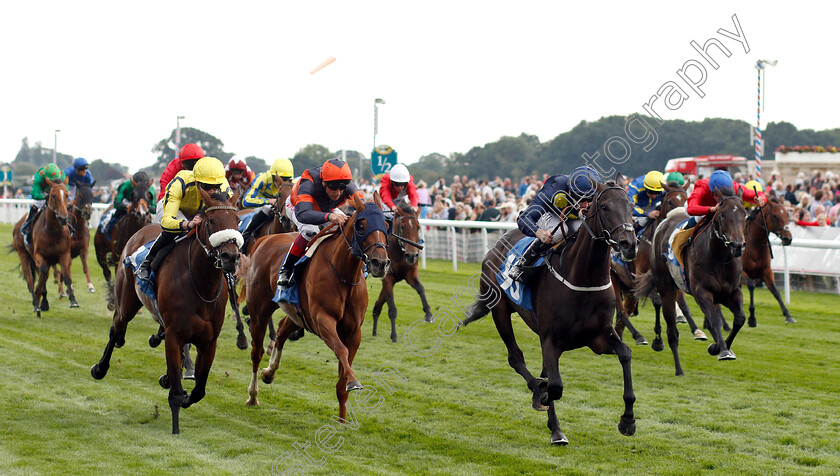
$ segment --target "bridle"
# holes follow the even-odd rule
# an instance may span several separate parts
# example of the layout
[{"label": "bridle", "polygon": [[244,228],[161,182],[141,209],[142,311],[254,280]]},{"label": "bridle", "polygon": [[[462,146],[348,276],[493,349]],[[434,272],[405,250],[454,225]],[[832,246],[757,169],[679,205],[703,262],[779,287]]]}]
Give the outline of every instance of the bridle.
[{"label": "bridle", "polygon": [[50,190],[46,204],[47,208],[51,211],[60,222],[63,220],[65,224],[69,223],[69,215],[61,215],[53,204],[53,198],[54,194],[62,191],[66,193],[66,187],[59,190],[57,185],[55,186],[51,186]]},{"label": "bridle", "polygon": [[412,215],[400,215],[395,212],[393,220],[394,222],[394,227],[390,235],[397,239],[397,243],[403,256],[407,254],[405,244],[409,244],[421,250],[425,246],[421,243],[417,243],[402,236],[401,236],[404,226],[402,220],[414,220],[419,229],[419,222],[416,216]]},{"label": "bridle", "polygon": [[[770,208],[768,215],[772,218],[775,210],[781,208],[786,217],[786,212],[782,204],[767,200],[765,205]],[[766,234],[773,233],[781,239],[782,239],[781,233],[784,231],[789,231],[789,224],[785,223],[781,230],[771,230],[768,225],[763,226]],[[748,227],[752,222],[757,220],[757,216],[761,213],[760,206],[759,206],[747,217],[746,224]]]},{"label": "bridle", "polygon": [[[213,246],[214,237],[221,233],[234,229],[228,229],[220,230],[211,234],[209,230],[209,222],[206,218],[202,220],[205,239],[207,243],[203,242],[199,233],[195,232],[195,239],[209,258],[216,269],[222,269],[221,254],[220,248],[224,245],[228,243],[237,241],[235,235],[228,238],[219,240],[217,244]],[[188,251],[188,270],[194,291],[201,300],[206,303],[212,303],[217,301],[221,294],[222,287],[220,283],[216,296],[210,300],[204,298],[200,293],[194,279],[191,265],[192,247],[192,241]],[[217,210],[238,212],[238,208],[231,206],[212,206],[207,207],[203,210],[204,214]]]},{"label": "bridle", "polygon": [[[621,223],[608,231],[608,227],[604,220],[603,216],[600,212],[600,200],[603,194],[611,190],[617,191],[626,197],[626,193],[623,187],[616,185],[608,185],[605,189],[599,192],[595,197],[590,208],[594,207],[595,211],[591,214],[587,214],[582,221],[583,226],[587,230],[594,241],[604,241],[617,252],[620,251],[618,242],[611,237],[616,231],[633,233],[634,229],[632,223]],[[594,217],[598,217],[598,223],[601,230],[601,235],[596,235],[589,226],[588,221]]]},{"label": "bridle", "polygon": [[718,209],[715,214],[712,220],[712,227],[713,235],[724,243],[724,246],[728,248],[733,243],[724,233],[719,230],[719,221],[717,218],[720,214],[723,204],[728,200],[737,200],[740,204],[741,198],[733,195],[729,195],[720,200],[718,204]]},{"label": "bridle", "polygon": [[[367,234],[361,237],[361,233],[356,232],[356,224],[359,217],[359,212],[357,209],[353,223],[353,242],[351,243],[346,236],[346,230],[342,227],[339,232],[342,237],[351,255],[361,260],[366,267],[370,267],[371,256],[367,252],[373,248],[382,248],[387,256],[387,247],[383,242],[379,241],[372,243],[364,248],[361,248],[363,241],[371,234],[377,231],[381,231],[385,234],[387,239],[387,233],[381,230],[368,230]],[[326,257],[333,271],[342,283],[352,286],[358,285],[362,280],[364,276],[360,276],[358,280],[354,283],[349,281],[342,277],[333,263]],[[349,222],[348,224],[344,226],[349,226]]]},{"label": "bridle", "polygon": [[[685,190],[679,189],[675,189],[665,192],[665,193],[662,198],[660,206],[660,212],[663,205],[665,205],[669,197],[673,194],[680,194],[684,195],[687,200],[687,193]],[[671,209],[671,210],[667,210],[669,211],[673,210],[674,208]]]}]

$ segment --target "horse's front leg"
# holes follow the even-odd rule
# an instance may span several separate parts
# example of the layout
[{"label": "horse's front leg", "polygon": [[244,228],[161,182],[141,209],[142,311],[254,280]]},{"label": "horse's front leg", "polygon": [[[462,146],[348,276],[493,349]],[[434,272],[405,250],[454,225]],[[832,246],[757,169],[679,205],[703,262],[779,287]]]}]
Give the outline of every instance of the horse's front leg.
[{"label": "horse's front leg", "polygon": [[61,256],[60,261],[62,279],[65,284],[69,299],[71,308],[80,307],[76,299],[72,284],[71,271],[71,265],[72,261],[69,249],[65,254]]},{"label": "horse's front leg", "polygon": [[195,364],[195,386],[187,398],[185,398],[182,404],[182,408],[187,408],[193,403],[200,401],[205,396],[206,390],[206,385],[211,367],[214,360],[217,343],[215,337],[212,342],[201,347],[197,346],[197,355]]},{"label": "horse's front leg", "polygon": [[[743,308],[743,297],[740,288],[736,288],[734,292],[730,296],[726,304],[732,313],[734,317],[731,331],[726,339],[726,344],[729,349],[733,359],[734,359],[734,355],[731,351],[732,344],[736,336],[746,321],[746,317]],[[720,313],[720,306],[717,307]]]},{"label": "horse's front leg", "polygon": [[694,291],[695,300],[704,314],[714,341],[708,348],[709,355],[718,355],[718,360],[731,360],[736,357],[729,349],[722,336],[722,330],[723,318],[719,305],[714,304],[712,294],[706,290],[701,288]]},{"label": "horse's front leg", "polygon": [[750,313],[748,323],[749,321],[749,327],[757,327],[757,321],[755,315],[754,292],[756,285],[756,280],[753,279],[745,275],[744,280],[747,285],[749,291],[750,299],[749,311]]},{"label": "horse's front leg", "polygon": [[343,366],[344,378],[346,382],[346,389],[348,392],[354,390],[362,389],[363,387],[356,377],[351,367],[349,360],[350,353],[348,349],[342,341],[338,334],[337,327],[337,319],[322,312],[315,316],[314,322],[317,324],[317,334],[334,353],[338,360]]},{"label": "horse's front leg", "polygon": [[631,359],[632,353],[630,348],[621,340],[614,328],[610,327],[590,344],[590,348],[597,354],[608,353],[612,353],[617,355],[623,371],[624,385],[623,397],[625,404],[625,410],[620,419],[618,426],[619,432],[626,436],[632,436],[636,430],[633,408],[636,398],[633,389],[631,367]]},{"label": "horse's front leg", "polygon": [[551,432],[550,443],[555,444],[564,445],[568,444],[568,440],[560,428],[555,409],[554,401],[558,400],[562,397],[563,389],[563,383],[559,373],[559,357],[561,352],[557,347],[550,335],[543,338],[541,335],[543,360],[543,367],[548,380],[546,390],[541,396],[540,400],[542,404],[548,407],[548,419],[547,426]]},{"label": "horse's front leg", "polygon": [[36,263],[39,263],[39,274],[38,279],[33,296],[33,305],[38,317],[43,309],[45,311],[49,309],[49,304],[46,297],[46,282],[49,275],[49,267],[39,254],[36,258]]},{"label": "horse's front leg", "polygon": [[393,275],[389,273],[382,279],[382,287],[379,295],[373,306],[372,313],[373,321],[372,336],[377,336],[377,331],[378,321],[383,305],[389,299],[389,294],[393,294]]},{"label": "horse's front leg", "polygon": [[666,329],[668,341],[674,359],[675,369],[675,376],[683,376],[684,374],[681,366],[678,349],[679,345],[679,333],[676,322],[676,305],[675,300],[676,294],[676,290],[672,288],[666,292],[660,293],[661,305],[661,309],[666,325]]},{"label": "horse's front leg", "polygon": [[772,269],[768,268],[766,271],[763,279],[768,289],[778,302],[785,317],[785,323],[795,323],[797,322],[790,314],[775,284],[775,280]]},{"label": "horse's front leg", "polygon": [[418,294],[421,300],[422,308],[425,314],[424,321],[430,323],[434,322],[433,314],[431,313],[430,306],[427,300],[424,287],[419,279],[419,270],[415,267],[413,271],[408,274],[406,281]]},{"label": "horse's front leg", "polygon": [[88,293],[95,293],[95,287],[92,282],[89,269],[88,262],[88,250],[86,246],[82,251],[80,255],[80,259],[82,263],[83,270],[86,277],[87,283]]}]

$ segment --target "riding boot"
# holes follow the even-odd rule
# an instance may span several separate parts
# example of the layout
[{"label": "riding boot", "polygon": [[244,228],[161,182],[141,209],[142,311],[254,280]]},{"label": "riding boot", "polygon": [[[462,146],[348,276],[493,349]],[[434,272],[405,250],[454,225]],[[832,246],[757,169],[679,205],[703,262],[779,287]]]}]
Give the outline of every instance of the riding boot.
[{"label": "riding boot", "polygon": [[157,253],[172,242],[178,235],[174,233],[162,232],[161,234],[154,243],[146,256],[135,272],[138,281],[148,281],[151,273],[151,266]]},{"label": "riding boot", "polygon": [[277,287],[289,287],[292,283],[293,269],[300,257],[292,254],[290,250],[285,257],[280,269],[279,275],[277,281]]},{"label": "riding boot", "polygon": [[28,243],[29,234],[35,217],[39,209],[35,205],[31,205],[27,218],[22,226],[20,230],[25,239]]},{"label": "riding boot", "polygon": [[512,279],[523,284],[525,283],[524,274],[524,269],[532,265],[540,256],[543,252],[551,246],[551,244],[545,244],[539,239],[535,239],[523,254],[523,255],[508,271],[508,276]]},{"label": "riding boot", "polygon": [[242,234],[243,238],[243,244],[240,250],[240,254],[246,254],[248,244],[254,232],[260,228],[270,217],[269,215],[260,210],[255,213],[247,227]]}]

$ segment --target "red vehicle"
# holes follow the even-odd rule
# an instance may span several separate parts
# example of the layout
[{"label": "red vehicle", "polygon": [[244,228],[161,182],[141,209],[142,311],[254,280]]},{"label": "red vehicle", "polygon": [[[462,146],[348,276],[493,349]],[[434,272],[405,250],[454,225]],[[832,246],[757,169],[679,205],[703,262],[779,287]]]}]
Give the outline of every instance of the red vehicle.
[{"label": "red vehicle", "polygon": [[752,169],[752,168],[745,157],[729,155],[707,155],[672,159],[667,162],[665,169],[665,173],[675,172],[679,172],[685,175],[693,175],[696,179],[700,176],[707,178],[716,170],[721,169],[726,170],[732,175],[739,172],[746,176]]}]

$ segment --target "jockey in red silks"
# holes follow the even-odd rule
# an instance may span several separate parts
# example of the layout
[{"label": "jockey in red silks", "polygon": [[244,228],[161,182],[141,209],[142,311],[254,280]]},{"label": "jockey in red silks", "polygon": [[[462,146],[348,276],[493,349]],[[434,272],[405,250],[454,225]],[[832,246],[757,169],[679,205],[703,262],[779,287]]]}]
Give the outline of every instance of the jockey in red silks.
[{"label": "jockey in red silks", "polygon": [[397,164],[386,174],[382,178],[380,182],[380,195],[383,203],[391,209],[395,208],[395,202],[406,195],[412,207],[418,207],[419,203],[419,199],[414,181],[406,166],[402,164]]},{"label": "jockey in red silks", "polygon": [[164,205],[164,197],[169,183],[181,170],[192,170],[197,160],[206,156],[202,148],[194,143],[188,143],[181,148],[179,152],[178,157],[170,161],[160,178],[159,182],[160,188],[157,199],[156,213],[154,219],[154,223],[161,223],[163,215]]},{"label": "jockey in red silks", "polygon": [[704,216],[715,213],[718,209],[718,201],[714,193],[717,189],[730,188],[737,194],[739,189],[743,191],[743,200],[749,202],[756,203],[762,207],[766,202],[766,198],[764,194],[750,189],[739,183],[734,183],[728,172],[723,170],[717,170],[707,179],[702,179],[697,182],[692,193],[689,197],[686,206],[686,211],[691,217],[685,228],[687,229],[695,226],[697,222],[696,216]]},{"label": "jockey in red silks", "polygon": [[256,175],[247,164],[244,158],[238,155],[234,155],[229,161],[225,167],[226,177],[232,189],[239,189],[243,194],[248,190]]}]

